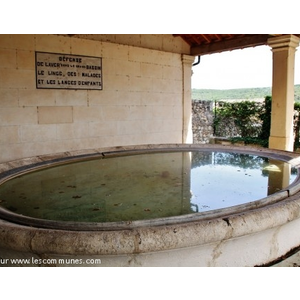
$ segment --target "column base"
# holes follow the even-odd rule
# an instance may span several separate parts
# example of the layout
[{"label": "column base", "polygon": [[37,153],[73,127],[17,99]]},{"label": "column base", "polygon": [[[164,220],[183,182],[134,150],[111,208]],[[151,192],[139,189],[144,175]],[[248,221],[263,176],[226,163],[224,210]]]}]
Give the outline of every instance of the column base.
[{"label": "column base", "polygon": [[294,142],[293,138],[287,137],[280,137],[270,136],[269,139],[269,148],[273,149],[289,151],[293,151]]}]

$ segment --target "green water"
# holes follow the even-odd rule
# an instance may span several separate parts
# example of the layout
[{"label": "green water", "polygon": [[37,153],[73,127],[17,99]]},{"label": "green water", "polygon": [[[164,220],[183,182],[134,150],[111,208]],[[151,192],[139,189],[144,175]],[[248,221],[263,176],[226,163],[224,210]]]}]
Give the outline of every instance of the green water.
[{"label": "green water", "polygon": [[[23,215],[42,219],[66,221],[100,222],[128,221],[160,218],[199,212],[236,205],[262,198],[271,193],[282,189],[282,184],[270,187],[270,169],[280,169],[284,163],[280,161],[269,162],[266,158],[242,154],[205,152],[173,152],[167,153],[143,154],[84,161],[50,168],[20,176],[4,183],[0,188],[0,205],[13,212]],[[293,181],[296,175],[292,173],[288,179],[287,185]]]}]

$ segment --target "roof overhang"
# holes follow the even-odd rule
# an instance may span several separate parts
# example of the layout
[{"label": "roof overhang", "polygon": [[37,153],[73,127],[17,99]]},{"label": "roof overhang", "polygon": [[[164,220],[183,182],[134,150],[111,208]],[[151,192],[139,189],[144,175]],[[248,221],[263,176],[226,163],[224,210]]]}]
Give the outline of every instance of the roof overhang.
[{"label": "roof overhang", "polygon": [[225,51],[229,51],[237,49],[241,49],[249,47],[253,47],[267,44],[267,40],[271,37],[278,36],[274,34],[174,34],[175,37],[178,36],[182,38],[186,42],[190,45],[190,54],[195,56],[200,55],[210,54],[217,53]]}]

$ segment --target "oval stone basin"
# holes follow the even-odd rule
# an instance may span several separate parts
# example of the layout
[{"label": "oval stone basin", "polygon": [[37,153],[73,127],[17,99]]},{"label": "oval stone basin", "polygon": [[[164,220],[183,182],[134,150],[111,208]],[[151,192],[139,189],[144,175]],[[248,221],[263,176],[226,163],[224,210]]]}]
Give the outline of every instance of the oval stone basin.
[{"label": "oval stone basin", "polygon": [[2,259],[21,258],[33,262],[47,258],[57,266],[65,265],[68,260],[79,261],[85,266],[92,260],[99,266],[252,266],[270,265],[300,247],[300,184],[298,172],[300,161],[299,154],[277,150],[234,146],[208,145],[162,144],[118,147],[77,151],[46,155],[0,164],[0,250]]}]

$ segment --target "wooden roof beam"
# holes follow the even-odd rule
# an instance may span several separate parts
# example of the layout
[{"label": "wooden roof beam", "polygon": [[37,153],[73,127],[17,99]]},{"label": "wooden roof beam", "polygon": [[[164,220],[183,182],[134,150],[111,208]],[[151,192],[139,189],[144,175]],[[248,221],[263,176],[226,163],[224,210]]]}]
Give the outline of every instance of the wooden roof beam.
[{"label": "wooden roof beam", "polygon": [[196,55],[201,55],[217,53],[225,51],[228,51],[238,49],[242,49],[248,47],[254,47],[260,45],[265,45],[269,36],[268,34],[257,34],[255,35],[246,35],[242,37],[238,38],[234,38],[229,40],[224,40],[208,44],[200,45],[191,47],[191,55],[198,56]]},{"label": "wooden roof beam", "polygon": [[207,35],[203,34],[200,35],[205,39],[207,43],[210,43],[211,42],[209,38],[208,39]]}]

